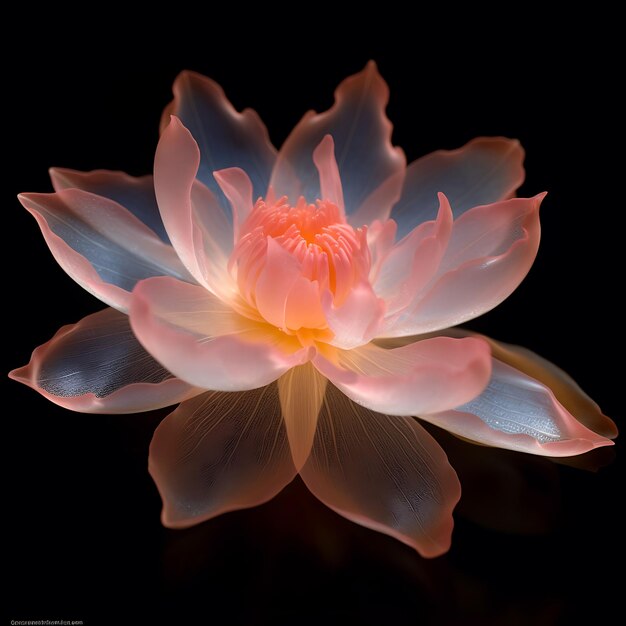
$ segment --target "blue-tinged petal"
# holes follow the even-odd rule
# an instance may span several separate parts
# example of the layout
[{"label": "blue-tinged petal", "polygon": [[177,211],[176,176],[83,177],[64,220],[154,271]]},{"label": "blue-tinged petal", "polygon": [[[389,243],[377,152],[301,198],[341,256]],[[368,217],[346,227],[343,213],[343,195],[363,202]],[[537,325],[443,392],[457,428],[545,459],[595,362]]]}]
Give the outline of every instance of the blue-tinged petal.
[{"label": "blue-tinged petal", "polygon": [[55,191],[72,188],[77,188],[113,200],[127,209],[154,232],[165,242],[169,244],[169,239],[161,218],[155,195],[153,177],[149,175],[138,177],[134,177],[120,171],[98,170],[83,172],[62,168],[50,168],[50,174]]},{"label": "blue-tinged petal", "polygon": [[28,365],[10,372],[11,377],[31,387],[56,404],[75,411],[91,413],[126,413],[146,411],[170,405],[191,397],[200,391],[174,377],[148,354],[135,338],[130,328],[128,317],[111,307],[97,313],[87,316],[78,323],[61,328],[52,339],[35,350]]},{"label": "blue-tinged petal", "polygon": [[610,440],[590,430],[577,420],[556,398],[552,391],[540,381],[499,360],[494,358],[491,379],[487,387],[478,397],[454,410],[432,415],[423,416],[424,419],[453,433],[478,443],[540,455],[557,457],[578,455],[599,447],[613,445]]},{"label": "blue-tinged petal", "polygon": [[170,123],[170,115],[176,115],[191,133],[199,146],[201,158],[197,176],[220,200],[229,212],[230,206],[213,176],[214,171],[235,167],[243,169],[252,181],[254,198],[266,195],[271,173],[276,157],[276,151],[270,141],[266,128],[256,113],[248,108],[240,113],[235,110],[219,85],[210,79],[191,71],[184,71],[176,79],[173,87],[174,99],[165,110],[162,119],[162,130]]},{"label": "blue-tinged petal", "polygon": [[[335,154],[341,180],[348,219],[362,207],[366,207],[361,213],[369,223],[375,219],[386,220],[393,204],[399,197],[406,162],[403,152],[391,144],[392,125],[384,114],[390,91],[379,74],[374,63],[370,62],[363,71],[342,81],[335,94],[335,105],[322,114],[307,113],[295,128],[281,149],[272,176],[272,187],[278,196],[287,195],[293,203],[301,194],[311,203],[321,195],[319,176],[313,161],[313,152],[326,135],[331,135],[335,146]],[[372,198],[376,200],[376,211],[370,206]],[[364,221],[353,225],[363,226]]]},{"label": "blue-tinged petal", "polygon": [[168,275],[185,280],[192,280],[172,247],[158,238],[155,233],[122,206],[112,200],[78,189],[67,189],[51,194],[21,194],[19,198],[24,207],[34,216],[55,259],[72,278],[88,291],[106,303],[122,311],[126,311],[129,303],[130,293],[137,282],[148,277]]},{"label": "blue-tinged petal", "polygon": [[448,151],[440,150],[416,160],[408,167],[401,198],[393,208],[391,216],[398,224],[398,239],[402,238],[417,226],[426,221],[436,219],[438,205],[437,194],[442,191],[449,200],[456,218],[475,206],[484,205],[511,198],[524,179],[523,159],[524,153],[519,141],[503,138],[483,138],[473,139],[460,149]]}]

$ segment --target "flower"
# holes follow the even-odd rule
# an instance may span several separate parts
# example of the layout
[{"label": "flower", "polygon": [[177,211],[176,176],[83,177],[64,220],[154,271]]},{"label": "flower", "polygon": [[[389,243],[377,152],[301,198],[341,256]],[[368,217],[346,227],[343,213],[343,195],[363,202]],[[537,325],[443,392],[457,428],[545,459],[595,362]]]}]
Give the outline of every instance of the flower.
[{"label": "flower", "polygon": [[539,245],[539,207],[545,193],[528,199],[512,197],[523,180],[523,152],[517,140],[482,137],[455,151],[438,151],[407,166],[403,152],[391,144],[391,125],[384,114],[389,92],[373,63],[338,86],[335,105],[324,114],[307,113],[277,153],[256,113],[235,111],[214,81],[186,71],[174,82],[175,99],[165,110],[153,177],[134,178],[118,172],[51,169],[55,194],[21,194],[21,203],[34,215],[57,262],[81,285],[110,307],[63,329],[33,353],[30,363],[10,374],[61,406],[84,412],[139,412],[182,402],[157,428],[150,449],[150,469],[164,501],[163,523],[183,528],[227,511],[267,502],[299,473],[314,496],[348,519],[398,538],[429,558],[448,550],[460,484],[442,449],[418,422],[416,416],[478,443],[549,456],[573,456],[610,443],[616,427],[564,372],[530,352],[454,327],[495,307],[517,287],[531,267]]}]

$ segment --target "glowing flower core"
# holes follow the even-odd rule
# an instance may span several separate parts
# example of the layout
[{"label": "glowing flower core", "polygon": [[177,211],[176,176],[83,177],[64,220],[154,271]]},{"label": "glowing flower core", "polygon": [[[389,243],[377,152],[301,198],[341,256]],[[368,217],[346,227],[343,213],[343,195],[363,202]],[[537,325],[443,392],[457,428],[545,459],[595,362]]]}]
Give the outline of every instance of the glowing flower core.
[{"label": "glowing flower core", "polygon": [[[250,305],[258,310],[263,319],[292,335],[301,329],[324,329],[328,326],[321,303],[330,297],[336,306],[341,306],[354,286],[367,279],[370,267],[370,255],[366,240],[367,227],[355,229],[346,222],[342,210],[335,204],[327,200],[317,200],[316,204],[307,203],[304,197],[300,197],[295,206],[290,206],[286,196],[276,201],[259,199],[242,227],[240,238],[231,255],[229,267],[236,276],[240,292]],[[284,288],[286,283],[289,290],[284,309],[275,292]],[[275,280],[268,284],[264,277],[270,267]]]}]

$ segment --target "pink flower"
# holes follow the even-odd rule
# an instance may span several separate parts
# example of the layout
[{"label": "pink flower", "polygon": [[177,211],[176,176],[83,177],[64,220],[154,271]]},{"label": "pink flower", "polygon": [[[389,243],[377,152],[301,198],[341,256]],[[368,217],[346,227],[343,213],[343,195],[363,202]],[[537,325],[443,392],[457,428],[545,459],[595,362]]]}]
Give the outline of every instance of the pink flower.
[{"label": "pink flower", "polygon": [[118,172],[51,170],[55,194],[21,194],[20,200],[38,222],[53,255],[70,276],[110,307],[63,329],[35,351],[29,364],[11,374],[57,404],[84,412],[139,412],[182,402],[157,428],[150,450],[150,470],[164,499],[163,522],[169,527],[185,527],[233,510],[268,501],[299,473],[315,496],[347,519],[398,538],[429,557],[448,550],[460,484],[441,447],[415,420],[415,416],[479,443],[549,456],[573,456],[610,443],[616,427],[564,372],[530,352],[452,327],[494,308],[517,287],[531,267],[540,241],[538,210],[545,193],[529,199],[512,197],[523,179],[523,151],[517,141],[501,138],[478,138],[458,150],[437,152],[406,165],[404,154],[390,142],[392,128],[384,113],[389,93],[373,63],[338,86],[335,105],[324,114],[307,113],[277,153],[259,117],[251,110],[236,113],[214,81],[186,71],[174,83],[175,100],[165,110],[153,177],[134,178]]}]

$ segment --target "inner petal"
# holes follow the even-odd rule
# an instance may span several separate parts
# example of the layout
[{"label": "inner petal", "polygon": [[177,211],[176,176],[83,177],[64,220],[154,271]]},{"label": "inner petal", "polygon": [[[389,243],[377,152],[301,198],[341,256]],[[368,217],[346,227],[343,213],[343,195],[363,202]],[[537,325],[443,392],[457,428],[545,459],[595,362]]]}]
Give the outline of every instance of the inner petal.
[{"label": "inner petal", "polygon": [[366,237],[366,228],[356,229],[346,223],[343,210],[329,200],[319,200],[312,205],[302,197],[292,206],[285,196],[275,201],[259,198],[241,228],[240,237],[229,260],[229,267],[238,284],[241,295],[271,324],[290,334],[301,334],[306,328],[324,332],[328,327],[321,303],[323,295],[330,294],[335,306],[341,306],[355,286],[368,277],[371,263]]}]

